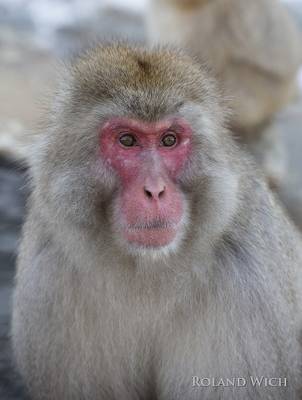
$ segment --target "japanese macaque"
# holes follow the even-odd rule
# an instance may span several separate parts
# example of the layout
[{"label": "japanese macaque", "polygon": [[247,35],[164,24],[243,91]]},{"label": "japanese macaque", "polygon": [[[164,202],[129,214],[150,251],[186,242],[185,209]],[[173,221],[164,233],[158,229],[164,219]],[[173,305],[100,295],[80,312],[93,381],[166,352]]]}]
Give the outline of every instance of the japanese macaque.
[{"label": "japanese macaque", "polygon": [[233,112],[230,123],[233,132],[249,149],[265,172],[272,187],[278,187],[286,176],[286,156],[278,130],[273,123],[274,115],[292,99],[296,92],[296,74],[302,59],[301,41],[302,36],[284,6],[276,0],[150,0],[150,9],[147,15],[149,38],[152,43],[166,43],[180,46],[199,61],[209,66],[223,85]]},{"label": "japanese macaque", "polygon": [[[145,400],[242,399],[273,400],[298,399],[297,392],[301,383],[301,347],[299,342],[302,314],[302,244],[300,235],[284,214],[251,160],[226,132],[224,103],[213,79],[187,56],[167,50],[148,50],[120,45],[105,45],[89,51],[72,64],[57,95],[49,122],[35,145],[31,162],[32,192],[18,261],[12,325],[12,338],[16,362],[33,400]],[[232,380],[246,378],[246,387],[214,385],[202,378]],[[278,378],[266,384],[254,385],[250,377]]]}]

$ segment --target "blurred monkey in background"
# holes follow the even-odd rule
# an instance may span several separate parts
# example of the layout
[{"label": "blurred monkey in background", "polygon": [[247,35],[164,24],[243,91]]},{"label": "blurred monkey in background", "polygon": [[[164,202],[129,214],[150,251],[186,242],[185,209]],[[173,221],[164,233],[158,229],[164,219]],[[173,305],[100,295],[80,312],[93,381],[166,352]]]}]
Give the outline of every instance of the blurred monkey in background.
[{"label": "blurred monkey in background", "polygon": [[208,65],[220,81],[229,100],[233,113],[230,119],[230,127],[236,137],[246,144],[262,167],[272,187],[279,187],[286,174],[286,156],[278,132],[273,123],[275,114],[283,107],[287,105],[296,93],[296,75],[302,59],[301,42],[302,36],[285,8],[279,1],[271,0],[150,0],[150,8],[147,19],[150,42],[172,44],[181,47],[201,63]]}]

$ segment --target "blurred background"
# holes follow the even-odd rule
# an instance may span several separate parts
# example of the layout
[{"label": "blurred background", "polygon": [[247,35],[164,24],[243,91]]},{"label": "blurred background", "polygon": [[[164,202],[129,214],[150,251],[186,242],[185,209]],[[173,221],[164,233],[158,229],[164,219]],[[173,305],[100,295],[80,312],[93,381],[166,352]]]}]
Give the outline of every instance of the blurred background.
[{"label": "blurred background", "polygon": [[[142,43],[146,42],[146,31],[144,18],[148,8],[147,0],[0,0],[0,400],[25,399],[20,382],[12,367],[9,340],[9,326],[13,280],[17,247],[25,209],[25,204],[28,191],[26,184],[26,165],[20,161],[24,155],[24,150],[20,143],[26,142],[27,135],[34,130],[42,114],[42,104],[47,94],[55,85],[57,59],[66,59],[89,43],[104,39],[125,38],[130,41]],[[287,149],[289,174],[281,195],[290,206],[296,223],[302,225],[302,69],[297,77],[300,93],[291,104],[277,115],[277,123],[282,129],[282,139]],[[302,31],[302,0],[283,0],[290,11]]]}]

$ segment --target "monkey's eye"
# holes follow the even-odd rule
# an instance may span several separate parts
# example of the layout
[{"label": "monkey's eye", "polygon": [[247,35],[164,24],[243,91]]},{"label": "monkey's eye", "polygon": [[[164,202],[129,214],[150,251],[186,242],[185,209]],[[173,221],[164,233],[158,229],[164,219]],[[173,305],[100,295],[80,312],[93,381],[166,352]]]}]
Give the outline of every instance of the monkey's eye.
[{"label": "monkey's eye", "polygon": [[175,145],[177,141],[176,135],[172,133],[168,133],[162,138],[161,142],[162,146],[169,147],[171,147]]},{"label": "monkey's eye", "polygon": [[128,134],[123,134],[119,139],[120,144],[121,144],[125,147],[131,147],[136,145],[136,139],[133,135],[126,133]]}]

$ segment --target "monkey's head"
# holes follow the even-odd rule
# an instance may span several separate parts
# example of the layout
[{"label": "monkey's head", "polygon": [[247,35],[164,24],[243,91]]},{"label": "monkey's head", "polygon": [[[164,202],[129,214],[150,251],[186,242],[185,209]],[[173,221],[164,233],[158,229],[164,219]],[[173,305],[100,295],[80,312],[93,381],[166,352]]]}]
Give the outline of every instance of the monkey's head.
[{"label": "monkey's head", "polygon": [[184,11],[194,11],[195,9],[205,5],[213,1],[214,0],[157,0],[155,1],[161,5],[164,4],[172,5],[170,6],[177,7]]},{"label": "monkey's head", "polygon": [[220,98],[211,79],[186,56],[166,50],[147,51],[128,47],[110,46],[98,48],[86,54],[70,67],[68,75],[53,109],[53,114],[47,134],[42,136],[33,168],[37,194],[44,204],[44,210],[50,220],[95,232],[96,237],[101,231],[103,240],[113,240],[117,245],[133,253],[179,251],[183,239],[202,233],[209,235],[212,226],[221,225],[228,218],[236,197],[236,177],[229,164],[231,150],[223,126],[225,114],[220,105]]}]

